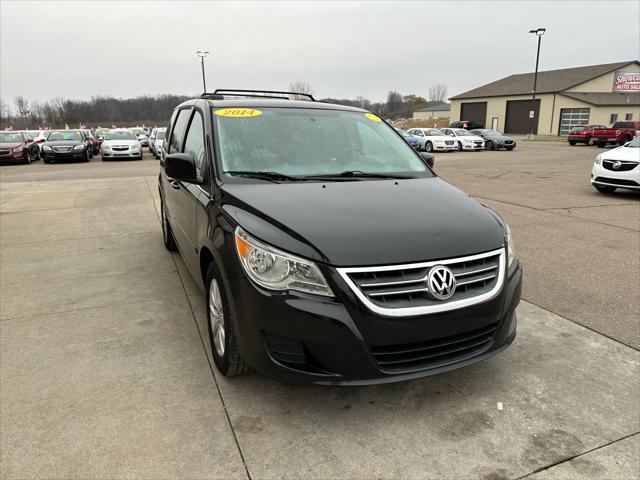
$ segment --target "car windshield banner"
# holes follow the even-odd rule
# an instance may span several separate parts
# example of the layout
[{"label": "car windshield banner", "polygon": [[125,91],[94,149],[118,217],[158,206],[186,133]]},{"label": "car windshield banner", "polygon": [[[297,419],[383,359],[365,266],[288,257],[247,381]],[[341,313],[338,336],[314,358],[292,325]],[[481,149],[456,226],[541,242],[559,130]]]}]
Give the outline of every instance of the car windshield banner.
[{"label": "car windshield banner", "polygon": [[616,73],[615,71],[613,90],[617,92],[624,91],[633,91],[640,92],[640,72],[629,72],[617,71]]}]

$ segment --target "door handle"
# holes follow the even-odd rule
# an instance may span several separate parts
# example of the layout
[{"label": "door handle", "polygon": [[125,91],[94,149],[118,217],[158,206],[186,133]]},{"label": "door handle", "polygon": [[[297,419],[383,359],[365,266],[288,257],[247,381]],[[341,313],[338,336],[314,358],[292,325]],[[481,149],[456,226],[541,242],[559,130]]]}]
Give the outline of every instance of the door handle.
[{"label": "door handle", "polygon": [[180,183],[175,180],[170,180],[169,182],[172,188],[176,190],[179,190],[180,188]]}]

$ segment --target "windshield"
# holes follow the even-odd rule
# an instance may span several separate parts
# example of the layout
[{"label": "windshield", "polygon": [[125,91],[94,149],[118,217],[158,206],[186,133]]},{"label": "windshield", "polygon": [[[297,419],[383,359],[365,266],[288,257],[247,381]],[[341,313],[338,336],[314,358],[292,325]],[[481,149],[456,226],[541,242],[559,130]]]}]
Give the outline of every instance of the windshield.
[{"label": "windshield", "polygon": [[137,138],[135,134],[129,130],[114,131],[110,131],[105,135],[105,140],[136,140]]},{"label": "windshield", "polygon": [[160,140],[165,138],[165,131],[159,131],[161,132],[157,132],[156,137],[157,140]]},{"label": "windshield", "polygon": [[640,136],[639,136],[637,137],[636,137],[626,145],[626,147],[635,148],[640,148]]},{"label": "windshield", "polygon": [[146,133],[144,129],[138,128],[134,128],[136,129],[131,129],[135,135],[145,135]]},{"label": "windshield", "polygon": [[54,131],[50,133],[47,139],[49,141],[58,141],[62,140],[71,141],[82,141],[83,139],[81,133],[78,131],[68,131]]},{"label": "windshield", "polygon": [[230,108],[214,110],[213,116],[217,133],[217,146],[223,171],[277,172],[292,176],[321,175],[334,175],[346,171],[356,171],[372,173],[413,172],[428,176],[432,175],[409,145],[378,117],[370,113],[333,110],[294,108],[263,108],[259,109]]},{"label": "windshield", "polygon": [[106,128],[98,128],[95,130],[95,134],[99,136],[104,136],[108,131],[108,129]]},{"label": "windshield", "polygon": [[473,134],[466,130],[462,129],[453,129],[453,130],[457,136],[474,136]]},{"label": "windshield", "polygon": [[42,132],[38,130],[31,130],[25,132],[27,133],[34,138],[39,137]]},{"label": "windshield", "polygon": [[441,131],[436,129],[433,129],[429,130],[425,130],[424,133],[427,136],[442,136],[445,134]]},{"label": "windshield", "polygon": [[491,136],[498,136],[502,134],[496,130],[490,129],[485,129],[480,131],[486,135]]},{"label": "windshield", "polygon": [[23,138],[21,134],[17,132],[0,132],[0,142],[23,142]]}]

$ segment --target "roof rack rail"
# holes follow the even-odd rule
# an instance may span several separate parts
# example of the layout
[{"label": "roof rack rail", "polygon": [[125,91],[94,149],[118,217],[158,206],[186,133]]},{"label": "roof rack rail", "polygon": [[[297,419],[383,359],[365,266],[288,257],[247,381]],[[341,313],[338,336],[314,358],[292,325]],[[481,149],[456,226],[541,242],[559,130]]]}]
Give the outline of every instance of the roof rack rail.
[{"label": "roof rack rail", "polygon": [[217,100],[223,100],[224,98],[223,96],[215,93],[211,93],[205,92],[200,95],[200,98],[204,99]]},{"label": "roof rack rail", "polygon": [[[310,94],[297,92],[277,91],[242,89],[216,89],[213,94],[224,98],[225,95],[231,96],[259,98],[291,99],[291,96],[296,96],[305,97],[312,101],[316,101],[314,97]],[[213,95],[211,94],[203,94],[203,98],[211,98],[209,97],[204,97],[204,95]]]}]

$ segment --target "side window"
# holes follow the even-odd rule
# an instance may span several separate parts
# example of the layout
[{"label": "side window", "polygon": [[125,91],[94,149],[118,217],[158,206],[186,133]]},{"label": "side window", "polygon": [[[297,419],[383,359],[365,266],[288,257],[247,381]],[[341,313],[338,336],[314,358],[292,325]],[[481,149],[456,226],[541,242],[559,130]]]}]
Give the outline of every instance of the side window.
[{"label": "side window", "polygon": [[198,176],[198,177],[202,177],[203,166],[205,155],[205,145],[203,123],[203,118],[201,113],[197,109],[194,114],[187,133],[184,148],[184,153],[190,153],[194,159]]},{"label": "side window", "polygon": [[633,116],[633,114],[631,113],[626,113],[625,116],[625,120],[629,121],[632,120]]},{"label": "side window", "polygon": [[416,135],[421,137],[424,136],[423,132],[420,130],[416,130],[415,132],[415,136]]},{"label": "side window", "polygon": [[183,142],[184,136],[191,112],[190,108],[179,111],[176,119],[174,123],[171,132],[171,136],[169,142],[168,154],[180,152],[181,147]]},{"label": "side window", "polygon": [[610,123],[612,124],[616,122],[618,118],[618,114],[616,113],[612,113],[610,116]]}]

